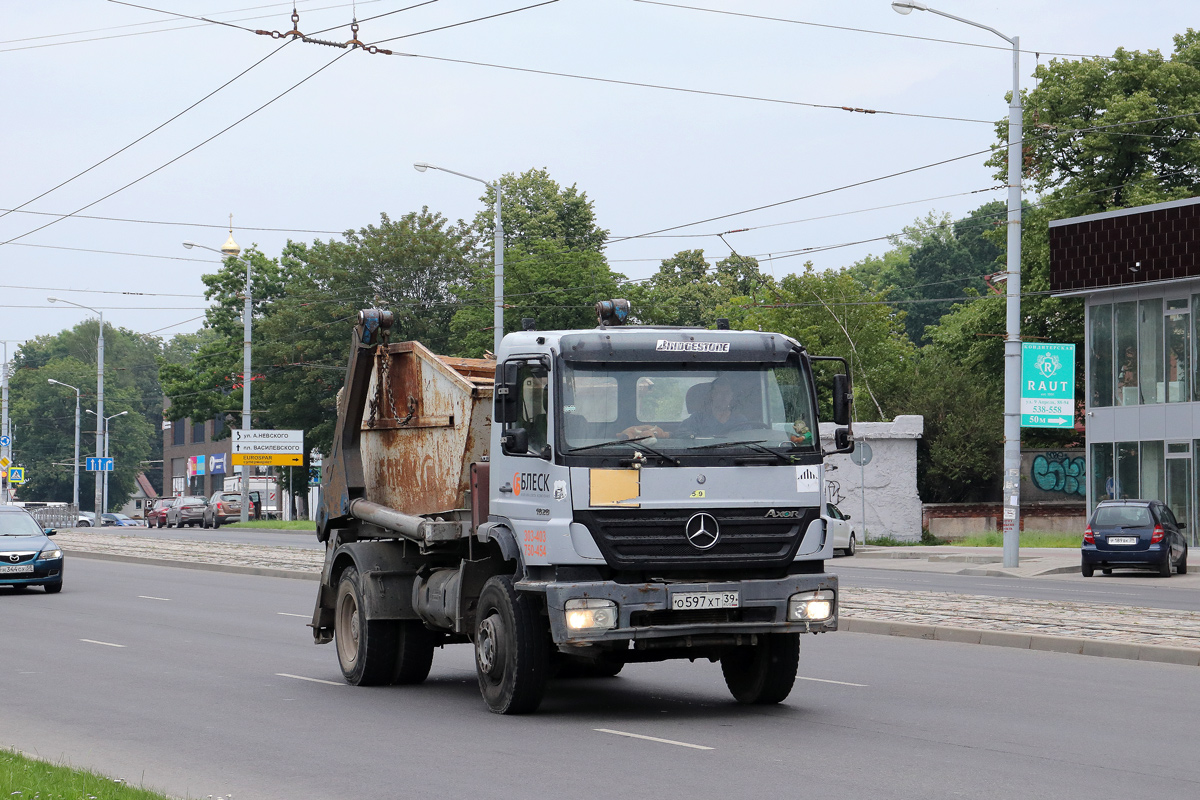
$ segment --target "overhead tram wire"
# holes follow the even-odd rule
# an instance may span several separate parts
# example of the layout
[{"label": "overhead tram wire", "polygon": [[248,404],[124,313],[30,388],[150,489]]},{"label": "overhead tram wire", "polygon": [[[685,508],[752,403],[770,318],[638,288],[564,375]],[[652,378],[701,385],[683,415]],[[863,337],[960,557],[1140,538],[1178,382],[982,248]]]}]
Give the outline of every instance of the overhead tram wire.
[{"label": "overhead tram wire", "polygon": [[[0,246],[10,244],[60,222],[109,198],[153,175],[227,132],[269,106],[337,62],[352,51],[346,51],[336,56],[318,69],[229,125],[161,165],[100,198],[81,207],[75,211],[51,221],[39,227],[0,243]],[[275,52],[282,48],[277,48]]]},{"label": "overhead tram wire", "polygon": [[[823,23],[751,14],[739,12],[663,2],[659,0],[632,0],[644,4],[696,11],[768,21],[780,22],[813,27],[932,42],[942,43],[1012,52],[1012,48],[1003,46],[922,36]],[[1074,53],[1054,52],[1043,50],[1021,50],[1022,53],[1078,58],[1101,59],[1112,59],[1112,56],[1106,56]]]},{"label": "overhead tram wire", "polygon": [[150,254],[115,251],[44,244],[39,244],[20,242],[14,242],[12,246],[71,251],[144,258],[195,262],[208,263],[223,263],[218,259],[213,259]]},{"label": "overhead tram wire", "polygon": [[[169,221],[77,214],[71,216],[77,219],[181,227],[192,227],[225,230],[229,228],[227,224]],[[237,227],[239,231],[250,231],[317,234],[334,235],[344,235],[347,230],[332,230],[245,226],[240,224]],[[68,215],[60,212],[33,211],[26,209],[0,209],[0,211],[32,215],[60,217]]]},{"label": "overhead tram wire", "polygon": [[291,42],[287,42],[275,48],[233,77],[157,126],[95,163],[38,195],[0,214],[2,218],[31,204],[83,176],[144,140],[209,99],[275,55]]}]

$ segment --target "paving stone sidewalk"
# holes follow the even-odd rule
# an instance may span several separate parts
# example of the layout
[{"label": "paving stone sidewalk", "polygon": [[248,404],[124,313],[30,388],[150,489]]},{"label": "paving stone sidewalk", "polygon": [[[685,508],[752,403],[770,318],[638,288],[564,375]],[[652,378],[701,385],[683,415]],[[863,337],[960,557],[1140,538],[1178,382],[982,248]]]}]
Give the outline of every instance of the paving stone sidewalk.
[{"label": "paving stone sidewalk", "polygon": [[[1200,650],[1200,612],[960,594],[925,591],[845,587],[839,604],[842,618],[1055,636],[1141,645],[1162,645]],[[65,529],[55,539],[69,554],[93,553],[105,556],[284,571],[295,573],[319,574],[324,552],[284,546],[270,546],[164,539]]]}]

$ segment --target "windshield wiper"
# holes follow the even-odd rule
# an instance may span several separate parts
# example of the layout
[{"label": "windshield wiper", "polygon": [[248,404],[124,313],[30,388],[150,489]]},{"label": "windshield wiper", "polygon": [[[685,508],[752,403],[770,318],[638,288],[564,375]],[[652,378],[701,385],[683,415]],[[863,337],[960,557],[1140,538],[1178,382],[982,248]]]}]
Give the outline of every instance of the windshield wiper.
[{"label": "windshield wiper", "polygon": [[792,464],[793,460],[788,456],[764,446],[757,442],[743,442],[741,443],[749,446],[753,449],[764,454],[776,457],[784,464]]},{"label": "windshield wiper", "polygon": [[[613,440],[577,448],[571,448],[569,454],[608,446],[619,445],[632,445],[643,441],[650,438],[656,438],[651,435],[647,435],[628,439]],[[640,448],[676,466],[681,466],[681,462],[676,458],[643,444],[639,444]]]},{"label": "windshield wiper", "polygon": [[693,446],[686,448],[689,451],[714,449],[724,447],[732,447],[740,445],[758,445],[767,441],[765,440],[755,440],[751,441],[739,441],[723,442],[704,445]]}]

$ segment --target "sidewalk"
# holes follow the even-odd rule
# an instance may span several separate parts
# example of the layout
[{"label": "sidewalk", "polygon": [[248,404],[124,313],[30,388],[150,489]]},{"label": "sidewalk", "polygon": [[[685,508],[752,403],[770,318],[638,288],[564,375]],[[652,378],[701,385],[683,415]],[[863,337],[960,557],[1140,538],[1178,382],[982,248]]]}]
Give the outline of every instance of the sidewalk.
[{"label": "sidewalk", "polygon": [[[1200,612],[924,591],[844,587],[839,605],[839,626],[841,630],[1155,661],[1200,666]],[[185,540],[171,540],[78,529],[61,531],[55,539],[70,557],[96,558],[294,578],[317,579],[323,562],[323,552],[284,546],[265,546]],[[965,574],[1030,577],[1078,573],[1078,550],[1022,550],[1020,567],[1012,571],[999,568],[1000,555],[995,549],[949,547],[863,548],[857,556],[838,559],[833,566]],[[1185,580],[1200,582],[1200,577],[1191,574],[1170,579],[1181,589]]]}]

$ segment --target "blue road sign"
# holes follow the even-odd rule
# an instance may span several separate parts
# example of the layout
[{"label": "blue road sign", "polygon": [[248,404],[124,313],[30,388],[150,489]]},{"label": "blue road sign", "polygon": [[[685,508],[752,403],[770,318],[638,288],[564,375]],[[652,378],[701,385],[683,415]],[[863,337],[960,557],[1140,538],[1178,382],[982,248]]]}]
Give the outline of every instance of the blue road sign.
[{"label": "blue road sign", "polygon": [[0,436],[0,447],[9,447],[11,444],[11,438],[5,434],[4,436]]},{"label": "blue road sign", "polygon": [[11,467],[8,471],[9,484],[21,484],[25,483],[25,469],[22,467]]},{"label": "blue road sign", "polygon": [[106,472],[114,470],[114,458],[87,457],[86,460],[86,471],[95,472]]}]

